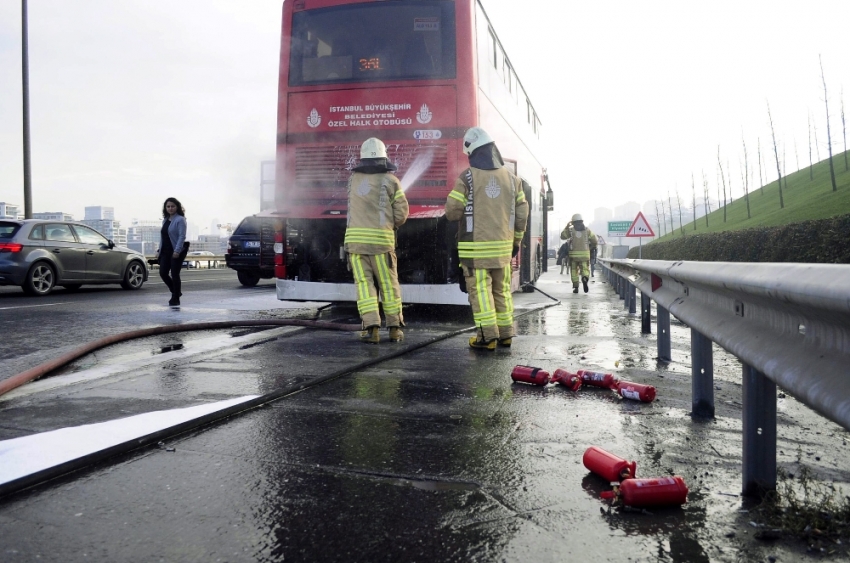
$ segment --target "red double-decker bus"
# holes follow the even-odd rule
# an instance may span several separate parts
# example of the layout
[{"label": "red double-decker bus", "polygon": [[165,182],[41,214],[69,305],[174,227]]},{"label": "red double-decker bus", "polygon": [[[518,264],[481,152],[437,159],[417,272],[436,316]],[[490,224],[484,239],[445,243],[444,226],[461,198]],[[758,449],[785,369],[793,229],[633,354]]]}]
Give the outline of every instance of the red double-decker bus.
[{"label": "red double-decker bus", "polygon": [[444,218],[444,203],[458,176],[469,164],[462,150],[462,135],[472,126],[484,127],[495,141],[507,165],[522,179],[531,213],[521,252],[514,260],[514,290],[530,287],[546,267],[546,214],[553,200],[539,155],[541,123],[479,1],[468,0],[287,0],[283,7],[276,164],[275,212],[268,214],[277,218],[276,273],[279,300],[356,301],[356,292],[343,248],[347,206],[347,180],[359,160],[360,143],[372,136],[384,141],[410,204],[410,217],[397,233],[398,272],[404,303],[468,304],[467,297],[459,290],[455,236],[458,228]]}]

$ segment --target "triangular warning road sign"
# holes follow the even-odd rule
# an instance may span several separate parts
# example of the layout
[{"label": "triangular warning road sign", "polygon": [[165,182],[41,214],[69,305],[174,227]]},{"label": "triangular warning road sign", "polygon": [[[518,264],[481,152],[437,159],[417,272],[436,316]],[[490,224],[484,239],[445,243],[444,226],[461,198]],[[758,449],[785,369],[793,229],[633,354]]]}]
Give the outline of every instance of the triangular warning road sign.
[{"label": "triangular warning road sign", "polygon": [[642,212],[639,212],[637,216],[626,233],[625,237],[655,237],[654,233]]}]

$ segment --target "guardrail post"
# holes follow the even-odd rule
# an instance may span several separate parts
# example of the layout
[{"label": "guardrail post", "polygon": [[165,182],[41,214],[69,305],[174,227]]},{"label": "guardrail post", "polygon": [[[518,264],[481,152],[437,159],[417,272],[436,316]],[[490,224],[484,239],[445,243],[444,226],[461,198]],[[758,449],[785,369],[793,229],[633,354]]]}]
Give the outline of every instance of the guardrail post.
[{"label": "guardrail post", "polygon": [[754,368],[745,364],[743,368],[743,465],[742,469],[743,485],[743,494],[749,496],[760,496],[767,490],[773,490],[776,486],[776,385],[763,374]]},{"label": "guardrail post", "polygon": [[625,300],[626,295],[625,280],[622,276],[618,274],[618,281],[619,297],[621,300]]},{"label": "guardrail post", "polygon": [[713,356],[712,341],[696,330],[691,328],[692,379],[692,417],[714,418],[715,412],[713,370]]},{"label": "guardrail post", "polygon": [[658,360],[665,361],[671,361],[670,320],[670,315],[669,311],[656,302],[657,318],[657,342]]},{"label": "guardrail post", "polygon": [[629,287],[628,292],[629,290],[628,304],[629,314],[632,315],[636,314],[636,286],[629,281]]},{"label": "guardrail post", "polygon": [[641,294],[641,334],[651,334],[651,300],[649,296],[642,291]]}]

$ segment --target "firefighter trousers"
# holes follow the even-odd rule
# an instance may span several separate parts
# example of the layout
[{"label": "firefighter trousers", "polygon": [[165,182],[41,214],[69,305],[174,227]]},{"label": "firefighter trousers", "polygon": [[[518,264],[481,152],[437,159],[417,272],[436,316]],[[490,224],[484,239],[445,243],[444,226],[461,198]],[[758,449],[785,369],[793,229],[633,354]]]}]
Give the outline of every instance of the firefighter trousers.
[{"label": "firefighter trousers", "polygon": [[471,306],[475,324],[479,329],[479,333],[485,341],[514,337],[513,313],[514,309],[511,292],[511,265],[502,268],[490,269],[476,269],[463,267],[466,280],[469,302]]},{"label": "firefighter trousers", "polygon": [[590,277],[589,264],[589,260],[583,259],[570,259],[570,266],[571,280],[574,287],[578,287],[579,282],[581,281],[581,277]]},{"label": "firefighter trousers", "polygon": [[373,255],[349,254],[349,259],[357,291],[357,305],[363,327],[367,328],[381,325],[378,298],[379,291],[388,328],[404,326],[402,311],[401,291],[396,270],[396,257],[393,250],[383,254]]}]

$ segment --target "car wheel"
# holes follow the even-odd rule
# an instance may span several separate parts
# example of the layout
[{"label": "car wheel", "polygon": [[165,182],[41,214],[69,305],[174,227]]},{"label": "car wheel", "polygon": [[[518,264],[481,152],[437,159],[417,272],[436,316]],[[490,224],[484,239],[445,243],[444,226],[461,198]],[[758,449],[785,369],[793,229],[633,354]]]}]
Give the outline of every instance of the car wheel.
[{"label": "car wheel", "polygon": [[45,296],[49,294],[54,288],[56,279],[54,270],[50,265],[42,261],[35,264],[31,267],[22,286],[23,290],[30,295]]},{"label": "car wheel", "polygon": [[70,292],[76,291],[80,289],[82,284],[63,284],[62,287],[63,287],[68,291],[72,291]]},{"label": "car wheel", "polygon": [[131,290],[137,290],[141,288],[144,282],[144,268],[142,264],[137,261],[134,261],[130,263],[125,272],[124,279],[121,283],[121,285],[124,289]]},{"label": "car wheel", "polygon": [[256,273],[252,271],[238,270],[237,275],[239,282],[244,286],[248,287],[252,287],[256,286],[260,279],[260,276]]}]

